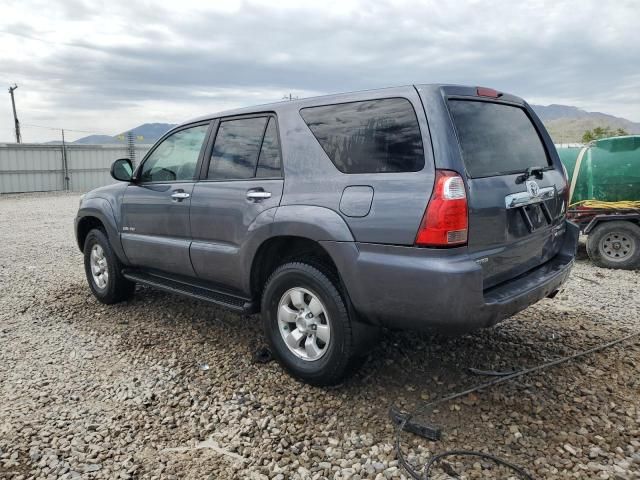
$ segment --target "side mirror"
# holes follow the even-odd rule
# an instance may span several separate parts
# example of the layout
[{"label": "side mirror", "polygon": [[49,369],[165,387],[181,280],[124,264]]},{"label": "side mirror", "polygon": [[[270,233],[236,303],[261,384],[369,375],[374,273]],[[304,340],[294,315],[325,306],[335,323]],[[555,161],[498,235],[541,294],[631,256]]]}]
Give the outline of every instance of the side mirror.
[{"label": "side mirror", "polygon": [[130,159],[126,158],[122,158],[114,161],[111,166],[110,173],[115,180],[128,182],[132,180],[133,168],[132,164]]}]

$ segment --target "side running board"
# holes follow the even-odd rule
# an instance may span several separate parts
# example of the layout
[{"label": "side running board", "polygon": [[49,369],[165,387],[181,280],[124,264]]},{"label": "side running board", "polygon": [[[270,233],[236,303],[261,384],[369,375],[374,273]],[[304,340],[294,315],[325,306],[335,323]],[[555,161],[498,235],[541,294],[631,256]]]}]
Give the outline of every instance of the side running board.
[{"label": "side running board", "polygon": [[129,280],[171,293],[182,295],[215,304],[234,311],[247,314],[255,313],[255,306],[250,300],[233,294],[213,289],[207,286],[193,284],[159,275],[137,270],[123,270],[123,276]]}]

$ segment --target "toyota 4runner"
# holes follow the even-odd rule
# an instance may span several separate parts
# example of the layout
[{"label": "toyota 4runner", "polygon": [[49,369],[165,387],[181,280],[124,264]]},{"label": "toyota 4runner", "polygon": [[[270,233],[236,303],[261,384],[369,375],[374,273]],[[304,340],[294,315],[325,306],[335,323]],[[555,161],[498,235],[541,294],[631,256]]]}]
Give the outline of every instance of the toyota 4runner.
[{"label": "toyota 4runner", "polygon": [[275,356],[289,372],[309,383],[323,385],[339,382],[368,350],[379,327],[459,332],[493,325],[541,299],[554,296],[569,274],[577,246],[578,228],[566,219],[567,179],[551,139],[533,110],[520,98],[487,88],[441,85],[417,85],[283,102],[204,116],[174,128],[159,140],[135,169],[127,158],[114,161],[110,174],[121,182],[94,190],[83,196],[75,223],[78,246],[83,251],[88,284],[98,300],[109,305],[130,298],[137,283],[211,302],[245,314],[261,312],[265,335]]}]

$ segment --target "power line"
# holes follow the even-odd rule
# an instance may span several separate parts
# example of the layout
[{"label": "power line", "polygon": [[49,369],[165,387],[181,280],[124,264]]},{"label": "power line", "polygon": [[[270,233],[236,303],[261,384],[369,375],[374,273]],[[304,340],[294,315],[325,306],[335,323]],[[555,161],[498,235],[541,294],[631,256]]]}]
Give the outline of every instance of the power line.
[{"label": "power line", "polygon": [[83,133],[94,134],[98,134],[112,136],[114,136],[110,134],[93,131],[87,131],[83,130],[71,129],[60,127],[55,127],[47,126],[32,124],[23,123],[22,125],[24,126],[38,128],[53,130],[60,131],[60,130],[64,130],[70,132]]},{"label": "power line", "polygon": [[[107,133],[101,133],[93,131],[89,131],[76,129],[71,129],[60,127],[54,127],[34,124],[24,123],[22,125],[27,127],[38,128],[56,131],[61,131],[64,138],[64,131],[79,133],[98,134],[110,136],[115,136]],[[9,91],[11,98],[14,119],[15,129],[16,142],[20,144],[22,140],[20,128],[21,125],[18,119],[16,109],[14,95],[14,91],[19,87],[15,84],[9,87]]]},{"label": "power line", "polygon": [[38,37],[21,33],[14,32],[10,32],[5,30],[0,30],[0,35],[7,35],[48,44],[49,45],[58,45],[68,47],[80,48],[84,49],[93,50],[97,50],[100,49],[89,44],[85,45],[79,43],[71,42],[55,41],[48,39]]}]

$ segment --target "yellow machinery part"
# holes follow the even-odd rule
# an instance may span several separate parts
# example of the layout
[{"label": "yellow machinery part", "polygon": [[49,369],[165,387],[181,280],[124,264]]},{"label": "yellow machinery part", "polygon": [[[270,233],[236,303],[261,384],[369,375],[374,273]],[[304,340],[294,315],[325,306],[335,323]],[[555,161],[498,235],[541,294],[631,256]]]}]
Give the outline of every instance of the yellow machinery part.
[{"label": "yellow machinery part", "polygon": [[587,208],[602,209],[618,209],[622,210],[629,209],[640,209],[640,201],[617,201],[613,202],[594,200],[584,200],[571,204],[570,207],[582,206]]}]

